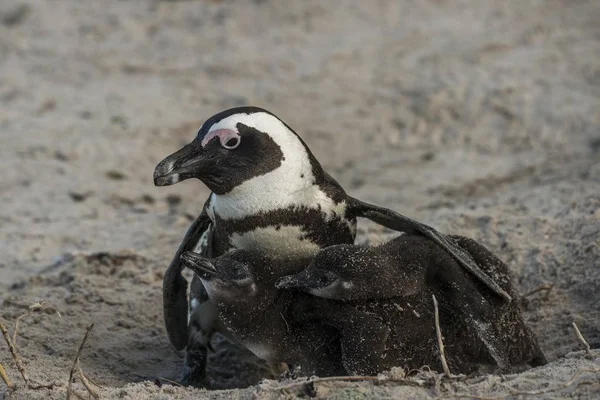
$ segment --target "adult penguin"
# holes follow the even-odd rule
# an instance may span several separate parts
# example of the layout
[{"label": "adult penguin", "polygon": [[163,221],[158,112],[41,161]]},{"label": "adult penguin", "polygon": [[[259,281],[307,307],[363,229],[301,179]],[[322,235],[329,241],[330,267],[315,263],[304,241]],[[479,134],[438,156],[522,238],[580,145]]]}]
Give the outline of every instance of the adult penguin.
[{"label": "adult penguin", "polygon": [[356,219],[361,216],[393,230],[425,236],[446,250],[466,269],[500,297],[510,302],[511,296],[481,270],[471,257],[451,239],[433,228],[388,209],[363,202],[349,196],[333,178],[327,174],[301,138],[285,123],[269,111],[256,107],[237,107],[215,114],[203,124],[194,140],[159,163],[154,172],[154,183],[158,186],[168,186],[190,178],[198,178],[212,191],[200,214],[188,230],[164,276],[163,285],[163,299],[164,317],[169,338],[174,347],[179,350],[186,348],[186,361],[182,383],[194,385],[204,385],[207,352],[212,334],[217,328],[215,307],[210,301],[198,277],[192,279],[189,310],[187,298],[187,282],[180,273],[184,268],[179,258],[183,252],[191,250],[209,257],[216,257],[232,249],[259,249],[276,258],[312,256],[320,249],[335,244],[353,243],[356,235]]}]

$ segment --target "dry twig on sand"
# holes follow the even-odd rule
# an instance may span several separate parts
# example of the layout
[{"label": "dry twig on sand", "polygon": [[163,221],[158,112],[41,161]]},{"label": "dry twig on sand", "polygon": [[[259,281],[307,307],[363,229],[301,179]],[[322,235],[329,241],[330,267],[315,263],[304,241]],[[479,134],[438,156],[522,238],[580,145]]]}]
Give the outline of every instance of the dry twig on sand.
[{"label": "dry twig on sand", "polygon": [[436,399],[451,398],[469,398],[481,400],[503,400],[509,397],[524,396],[538,396],[550,393],[558,392],[573,386],[577,387],[588,384],[598,384],[599,380],[576,381],[583,373],[600,373],[600,369],[580,369],[570,379],[559,386],[537,390],[526,391],[516,390],[509,386],[504,384],[499,384],[503,386],[510,394],[504,394],[493,397],[486,397],[475,394],[467,393],[459,393],[443,395],[436,398]]},{"label": "dry twig on sand", "polygon": [[91,386],[90,381],[85,375],[82,370],[81,367],[79,359],[77,359],[77,366],[79,375],[81,380],[83,384],[87,390],[95,399],[99,399],[99,396],[93,387]]},{"label": "dry twig on sand", "polygon": [[321,378],[317,377],[280,386],[274,388],[274,390],[286,390],[305,385],[323,382],[340,381],[366,381],[389,382],[400,383],[408,386],[419,387],[424,387],[423,383],[414,380],[391,378],[383,375],[381,376],[341,376],[323,377]]},{"label": "dry twig on sand", "polygon": [[82,395],[76,392],[77,391],[72,391],[71,393],[76,397],[81,400],[89,400],[87,399]]},{"label": "dry twig on sand", "polygon": [[[48,305],[44,302],[32,304],[27,312],[18,317],[16,321],[12,340],[5,325],[0,322],[0,329],[8,346],[13,359],[20,373],[28,388],[32,389],[53,388],[57,383],[43,384],[35,384],[31,382],[27,374],[21,359],[18,354],[17,349],[16,342],[18,331],[18,325],[20,320],[25,316],[33,312],[45,310],[56,313],[60,316],[60,313],[53,307]],[[3,367],[0,372],[4,380],[5,372]]]},{"label": "dry twig on sand", "polygon": [[16,348],[17,344],[17,339],[19,324],[21,320],[25,317],[30,315],[35,312],[46,311],[46,312],[55,313],[61,318],[61,313],[54,307],[50,305],[43,301],[39,302],[33,304],[29,306],[27,311],[19,316],[16,321],[13,333],[13,342]]},{"label": "dry twig on sand", "polygon": [[591,352],[591,348],[589,344],[583,336],[575,322],[572,322],[572,325],[575,331],[577,337],[580,342],[584,347],[586,352],[586,356],[589,360],[593,358],[593,356]]},{"label": "dry twig on sand", "polygon": [[439,322],[439,316],[438,303],[435,295],[432,295],[434,307],[435,321],[435,325],[437,338],[443,370],[446,377],[450,377],[451,374],[446,360],[441,330]]},{"label": "dry twig on sand", "polygon": [[24,367],[22,361],[18,355],[16,349],[5,325],[0,321],[0,329],[9,348],[9,350],[18,369],[25,383],[29,386],[29,379],[26,372]]},{"label": "dry twig on sand", "polygon": [[90,383],[94,386],[100,389],[101,389],[104,387],[100,385],[90,378],[89,376],[85,375],[86,378],[89,382]]},{"label": "dry twig on sand", "polygon": [[12,383],[8,377],[4,368],[1,363],[0,366],[0,376],[5,383],[8,387],[10,389],[14,388]]},{"label": "dry twig on sand", "polygon": [[533,295],[540,292],[544,292],[546,293],[544,297],[546,299],[547,299],[554,286],[553,284],[549,283],[545,283],[535,288],[524,294],[520,297],[524,299]]},{"label": "dry twig on sand", "polygon": [[458,393],[456,394],[451,394],[447,395],[439,396],[434,399],[438,400],[448,398],[464,398],[480,400],[506,400],[506,396],[489,397],[481,396],[473,394],[462,393]]},{"label": "dry twig on sand", "polygon": [[[78,349],[69,375],[69,379],[67,387],[67,400],[71,400],[71,395],[74,395],[79,398],[82,398],[82,396],[75,392],[72,388],[72,382],[79,359],[85,343],[90,333],[94,326],[93,322],[88,328]],[[95,391],[90,391],[90,393],[94,398],[100,398]],[[89,392],[88,386],[84,381],[84,385]],[[83,376],[83,373],[80,374]]]},{"label": "dry twig on sand", "polygon": [[573,377],[563,384],[557,387],[538,390],[526,391],[518,391],[508,387],[507,388],[512,396],[536,396],[566,389],[572,386],[577,383],[576,387],[583,385],[588,384],[598,383],[598,380],[592,381],[576,381],[580,376],[585,373],[600,373],[600,369],[593,369],[585,368],[577,371],[573,376]]},{"label": "dry twig on sand", "polygon": [[386,375],[370,376],[344,376],[322,377],[323,378],[316,377],[304,380],[293,382],[289,384],[276,387],[271,390],[282,391],[299,387],[304,385],[324,382],[339,381],[370,381],[380,383],[395,383],[406,386],[422,388],[434,387],[437,384],[435,380],[452,381],[461,381],[471,378],[464,375],[453,375],[448,377],[444,374],[440,374],[431,380],[419,380]]},{"label": "dry twig on sand", "polygon": [[182,384],[173,380],[171,380],[167,378],[162,377],[158,377],[159,380],[163,380],[172,384],[179,387],[185,387]]}]

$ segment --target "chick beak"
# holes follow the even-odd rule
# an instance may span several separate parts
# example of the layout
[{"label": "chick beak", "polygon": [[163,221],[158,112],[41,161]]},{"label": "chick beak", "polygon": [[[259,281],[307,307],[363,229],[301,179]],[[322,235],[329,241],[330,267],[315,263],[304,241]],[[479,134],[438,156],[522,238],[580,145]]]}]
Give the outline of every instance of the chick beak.
[{"label": "chick beak", "polygon": [[180,256],[181,260],[185,266],[193,271],[199,276],[204,279],[210,279],[219,275],[210,259],[193,252],[187,251]]}]

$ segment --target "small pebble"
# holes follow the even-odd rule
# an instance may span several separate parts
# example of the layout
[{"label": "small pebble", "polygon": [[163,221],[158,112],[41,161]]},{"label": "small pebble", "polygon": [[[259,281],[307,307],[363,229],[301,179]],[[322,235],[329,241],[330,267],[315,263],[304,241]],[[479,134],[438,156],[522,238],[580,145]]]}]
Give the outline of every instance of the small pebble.
[{"label": "small pebble", "polygon": [[122,172],[115,170],[107,170],[105,174],[107,178],[114,180],[123,180],[127,177]]},{"label": "small pebble", "polygon": [[155,203],[155,199],[150,195],[149,194],[145,194],[141,196],[141,201],[146,204],[153,204]]},{"label": "small pebble", "polygon": [[69,156],[63,152],[59,150],[56,150],[54,153],[54,158],[57,160],[65,162],[69,161]]},{"label": "small pebble", "polygon": [[87,198],[91,196],[93,192],[89,191],[87,192],[69,192],[69,195],[71,199],[75,202],[82,202],[86,200]]},{"label": "small pebble", "polygon": [[27,4],[19,4],[15,6],[5,10],[0,10],[0,20],[2,24],[8,27],[15,26],[23,22],[31,11],[31,7]]},{"label": "small pebble", "polygon": [[182,200],[181,196],[175,194],[171,194],[166,197],[166,199],[167,203],[171,206],[175,206],[179,205],[182,201]]}]

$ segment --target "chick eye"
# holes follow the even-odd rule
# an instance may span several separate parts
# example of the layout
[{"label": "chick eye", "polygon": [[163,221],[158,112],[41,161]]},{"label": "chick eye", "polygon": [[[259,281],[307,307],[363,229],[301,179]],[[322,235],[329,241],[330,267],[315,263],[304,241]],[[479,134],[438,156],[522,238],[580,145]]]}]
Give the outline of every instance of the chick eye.
[{"label": "chick eye", "polygon": [[323,285],[329,283],[329,277],[325,275],[323,275],[318,278],[318,282]]},{"label": "chick eye", "polygon": [[230,137],[225,140],[223,144],[223,147],[230,150],[238,147],[240,143],[241,142],[239,137]]},{"label": "chick eye", "polygon": [[231,274],[234,279],[241,280],[247,278],[248,278],[248,273],[247,275],[246,269],[240,266],[234,266],[231,271]]}]

